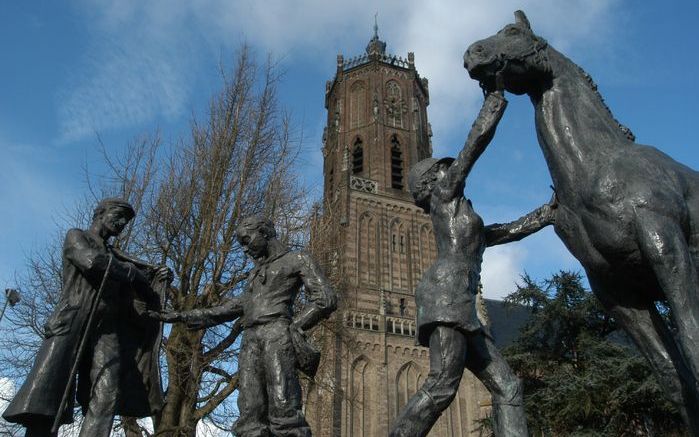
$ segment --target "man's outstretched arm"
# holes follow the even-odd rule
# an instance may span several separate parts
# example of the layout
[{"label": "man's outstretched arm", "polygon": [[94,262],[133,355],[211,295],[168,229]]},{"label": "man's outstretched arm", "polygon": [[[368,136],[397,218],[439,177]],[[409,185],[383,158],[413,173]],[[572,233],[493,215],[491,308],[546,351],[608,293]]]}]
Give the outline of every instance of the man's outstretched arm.
[{"label": "man's outstretched arm", "polygon": [[492,224],[485,227],[486,244],[488,247],[520,240],[525,237],[532,234],[549,225],[554,223],[555,219],[555,211],[557,204],[554,194],[551,201],[520,218],[512,222],[503,224]]},{"label": "man's outstretched arm", "polygon": [[189,328],[194,329],[203,329],[234,320],[243,314],[242,302],[240,297],[232,297],[224,300],[222,304],[214,307],[178,312],[170,311],[160,312],[148,311],[149,316],[167,323],[182,322],[186,323]]},{"label": "man's outstretched arm", "polygon": [[494,91],[487,95],[479,113],[471,128],[463,148],[449,169],[442,185],[450,197],[463,195],[462,191],[463,183],[478,159],[492,140],[497,126],[503,115],[507,105],[507,102],[501,91]]}]

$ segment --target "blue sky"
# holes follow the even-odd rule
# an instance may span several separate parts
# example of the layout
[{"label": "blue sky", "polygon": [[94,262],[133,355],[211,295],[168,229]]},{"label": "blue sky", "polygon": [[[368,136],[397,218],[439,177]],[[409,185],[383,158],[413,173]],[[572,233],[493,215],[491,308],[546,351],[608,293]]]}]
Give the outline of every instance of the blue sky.
[{"label": "blue sky", "polygon": [[[695,22],[699,7],[696,1],[644,2],[615,0],[443,1],[312,1],[137,0],[105,1],[72,1],[0,2],[0,200],[0,288],[12,287],[29,251],[42,249],[55,235],[62,215],[87,193],[84,169],[100,174],[97,134],[113,152],[135,137],[158,129],[167,142],[187,133],[192,114],[201,114],[212,92],[219,87],[218,64],[229,59],[243,40],[254,47],[261,59],[269,52],[280,58],[287,75],[280,89],[282,102],[302,127],[305,139],[300,169],[309,184],[320,181],[321,137],[326,115],[323,106],[325,82],[333,77],[338,52],[348,57],[361,54],[372,33],[374,12],[378,12],[379,33],[391,53],[404,57],[413,50],[420,75],[430,80],[431,102],[427,112],[434,130],[433,144],[436,157],[457,154],[482,99],[476,83],[469,79],[460,62],[464,50],[473,41],[490,35],[512,20],[514,9],[525,9],[534,30],[592,74],[617,119],[632,129],[641,143],[653,145],[691,167],[699,168],[696,133],[699,93],[694,85],[699,72],[696,58],[699,29]],[[512,220],[550,199],[550,180],[534,134],[533,111],[527,98],[509,95],[510,105],[493,142],[472,173],[465,192],[487,222]],[[579,270],[579,266],[549,229],[524,241],[487,251],[483,275],[486,294],[494,298],[510,292],[518,275],[525,270],[540,279],[561,268]]]}]

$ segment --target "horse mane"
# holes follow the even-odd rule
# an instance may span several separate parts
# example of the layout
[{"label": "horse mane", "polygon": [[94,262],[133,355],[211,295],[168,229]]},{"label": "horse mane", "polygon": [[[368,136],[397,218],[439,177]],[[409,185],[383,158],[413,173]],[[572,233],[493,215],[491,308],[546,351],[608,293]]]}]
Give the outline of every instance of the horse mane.
[{"label": "horse mane", "polygon": [[598,89],[597,85],[589,74],[581,67],[577,64],[573,63],[578,70],[582,75],[590,87],[594,92],[600,100],[610,117],[611,117],[628,140],[634,142],[636,138],[631,129],[624,125],[619,122],[614,116]]}]

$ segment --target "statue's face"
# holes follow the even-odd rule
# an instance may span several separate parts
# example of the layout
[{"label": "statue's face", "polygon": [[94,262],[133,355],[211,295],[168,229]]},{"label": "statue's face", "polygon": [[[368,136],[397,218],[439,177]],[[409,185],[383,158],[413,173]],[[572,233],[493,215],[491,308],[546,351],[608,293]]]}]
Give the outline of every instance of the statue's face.
[{"label": "statue's face", "polygon": [[268,247],[269,241],[266,235],[258,229],[239,229],[237,232],[237,238],[245,254],[256,260],[263,258],[268,255]]},{"label": "statue's face", "polygon": [[443,162],[438,164],[437,164],[420,178],[420,181],[411,193],[417,206],[423,209],[426,213],[430,213],[430,201],[433,189],[438,182],[444,177],[449,166],[449,164]]},{"label": "statue's face", "polygon": [[489,91],[503,89],[516,94],[522,94],[530,92],[532,87],[545,75],[546,67],[538,54],[546,45],[545,41],[535,35],[527,23],[517,22],[506,26],[496,34],[490,37],[471,44],[464,55],[464,66],[468,71],[471,78],[478,80],[483,88]]},{"label": "statue's face", "polygon": [[117,236],[122,232],[131,219],[130,212],[120,207],[110,207],[97,218],[100,226],[105,230],[108,237]]}]

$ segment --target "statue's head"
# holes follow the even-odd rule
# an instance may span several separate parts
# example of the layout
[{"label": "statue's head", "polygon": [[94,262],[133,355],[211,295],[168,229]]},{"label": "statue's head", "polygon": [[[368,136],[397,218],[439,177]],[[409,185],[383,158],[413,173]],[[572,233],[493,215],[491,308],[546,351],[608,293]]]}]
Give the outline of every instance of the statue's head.
[{"label": "statue's head", "polygon": [[257,260],[266,257],[268,254],[269,244],[271,240],[276,239],[276,232],[273,223],[264,217],[259,215],[254,215],[242,219],[236,230],[236,236],[245,254]]},{"label": "statue's head", "polygon": [[102,235],[109,237],[116,236],[120,234],[129,222],[135,215],[135,210],[126,200],[119,198],[106,198],[99,202],[93,212],[93,227],[97,227]]},{"label": "statue's head", "polygon": [[430,210],[430,197],[436,183],[443,178],[454,159],[449,157],[440,159],[432,158],[427,158],[414,165],[410,170],[408,177],[408,186],[417,206],[421,208],[428,214]]},{"label": "statue's head", "polygon": [[498,89],[504,89],[515,94],[523,94],[532,92],[539,88],[543,80],[548,80],[550,76],[550,66],[546,55],[547,42],[533,33],[528,20],[522,11],[515,11],[515,23],[507,25],[494,35],[471,44],[464,55],[464,67],[468,70],[470,77],[480,82],[482,88],[487,91],[492,91]]}]

